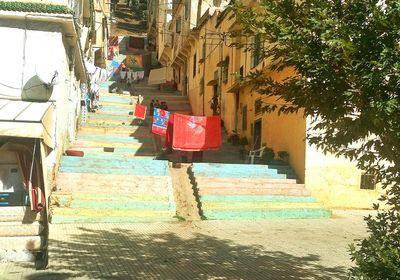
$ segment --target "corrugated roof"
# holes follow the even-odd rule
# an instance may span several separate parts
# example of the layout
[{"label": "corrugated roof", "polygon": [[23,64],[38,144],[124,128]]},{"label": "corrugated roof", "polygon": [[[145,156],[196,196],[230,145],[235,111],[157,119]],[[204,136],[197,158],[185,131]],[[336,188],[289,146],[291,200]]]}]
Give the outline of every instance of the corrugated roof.
[{"label": "corrugated roof", "polygon": [[66,6],[62,5],[58,5],[41,3],[37,3],[17,1],[0,1],[0,10],[4,11],[27,12],[39,13],[60,14],[73,14],[73,11]]}]

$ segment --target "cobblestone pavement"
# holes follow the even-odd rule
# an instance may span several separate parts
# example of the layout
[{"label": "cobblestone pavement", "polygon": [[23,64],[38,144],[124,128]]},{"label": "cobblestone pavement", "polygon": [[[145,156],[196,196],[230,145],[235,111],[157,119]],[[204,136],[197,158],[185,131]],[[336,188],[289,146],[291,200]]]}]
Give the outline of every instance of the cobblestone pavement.
[{"label": "cobblestone pavement", "polygon": [[48,270],[36,273],[31,263],[14,263],[0,264],[0,279],[24,279],[28,280],[51,279],[207,279],[347,279],[347,268],[351,265],[348,253],[348,244],[366,235],[365,224],[362,219],[363,215],[367,215],[368,211],[334,211],[333,219],[315,219],[215,221],[139,224],[70,224],[52,225],[50,229],[50,262]]}]

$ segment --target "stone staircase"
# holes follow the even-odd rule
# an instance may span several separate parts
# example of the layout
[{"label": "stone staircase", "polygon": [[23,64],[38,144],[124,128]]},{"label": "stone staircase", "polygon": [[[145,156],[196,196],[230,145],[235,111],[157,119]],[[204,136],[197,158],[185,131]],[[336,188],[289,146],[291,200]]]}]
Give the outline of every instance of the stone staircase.
[{"label": "stone staircase", "polygon": [[61,161],[57,182],[57,189],[52,195],[52,223],[97,222],[140,222],[175,221],[176,208],[172,187],[172,180],[167,161],[155,160],[156,150],[154,138],[150,131],[151,121],[149,117],[144,121],[136,119],[132,114],[139,94],[144,98],[142,104],[148,105],[152,99],[166,101],[172,111],[186,112],[191,109],[187,99],[173,92],[161,92],[155,87],[150,87],[143,84],[135,84],[135,88],[131,94],[115,94],[102,91],[100,98],[101,107],[95,112],[89,113],[87,122],[81,126],[76,139],[70,146],[69,150],[76,150],[85,153],[82,157],[64,155]]},{"label": "stone staircase", "polygon": [[248,219],[271,218],[318,218],[331,216],[331,211],[322,208],[322,207],[304,186],[303,184],[298,184],[296,179],[293,179],[295,175],[289,166],[265,165],[231,164],[203,163],[194,163],[192,167],[192,182],[194,186],[194,193],[198,195],[199,207],[199,211],[203,218],[208,219]]}]

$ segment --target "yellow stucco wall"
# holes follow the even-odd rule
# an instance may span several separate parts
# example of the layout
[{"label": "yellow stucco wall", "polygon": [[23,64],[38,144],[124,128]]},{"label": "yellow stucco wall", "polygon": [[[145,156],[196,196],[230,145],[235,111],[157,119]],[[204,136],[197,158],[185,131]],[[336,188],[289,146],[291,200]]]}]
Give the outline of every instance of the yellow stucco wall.
[{"label": "yellow stucco wall", "polygon": [[306,186],[318,200],[324,204],[324,206],[331,208],[354,208],[371,209],[373,203],[377,203],[381,193],[383,193],[382,189],[378,186],[376,190],[368,190],[360,189],[361,171],[357,169],[356,164],[344,158],[338,158],[330,154],[325,155],[315,147],[307,144],[306,149]]},{"label": "yellow stucco wall", "polygon": [[[245,48],[231,48],[229,44],[240,42],[246,45],[252,40],[244,37],[239,40],[230,38],[221,42],[221,37],[217,35],[207,35],[211,33],[220,34],[235,28],[235,23],[229,15],[219,22],[217,13],[208,18],[206,22],[198,28],[198,33],[186,53],[186,61],[187,69],[186,73],[181,73],[181,79],[188,75],[189,90],[188,96],[195,115],[212,115],[210,101],[213,95],[213,86],[206,85],[215,78],[215,72],[218,72],[218,86],[220,87],[221,115],[227,133],[237,130],[241,137],[246,137],[252,144],[254,136],[252,129],[254,122],[261,119],[262,123],[261,143],[273,149],[276,155],[280,151],[287,151],[290,156],[289,160],[300,181],[304,182],[306,186],[319,201],[329,208],[371,208],[373,202],[376,202],[382,190],[360,190],[360,173],[353,162],[327,155],[306,144],[307,121],[301,111],[295,114],[255,113],[255,100],[260,99],[265,103],[282,105],[283,101],[270,97],[263,96],[251,90],[250,86],[243,86],[237,87],[237,77],[232,73],[239,73],[242,66],[244,77],[255,69],[263,69],[268,65],[269,61],[262,61],[255,67],[251,68],[251,52],[245,52]],[[279,73],[265,73],[272,77],[277,81],[294,73],[292,69],[288,69]],[[217,66],[218,62],[230,58],[227,66],[228,76],[225,82],[222,78],[223,68]],[[243,106],[247,106],[247,126],[243,129]],[[206,58],[204,62],[198,62],[202,57],[202,45],[206,41]],[[204,95],[200,91],[200,81],[204,76]],[[193,67],[196,63],[196,71],[193,76]],[[195,53],[197,61],[193,61]]]}]

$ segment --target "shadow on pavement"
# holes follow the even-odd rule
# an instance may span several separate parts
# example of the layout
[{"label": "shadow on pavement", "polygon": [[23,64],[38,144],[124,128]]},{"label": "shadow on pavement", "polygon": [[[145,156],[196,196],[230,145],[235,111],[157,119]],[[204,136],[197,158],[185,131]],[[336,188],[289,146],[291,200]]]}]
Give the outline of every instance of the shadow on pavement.
[{"label": "shadow on pavement", "polygon": [[55,277],[51,271],[70,271],[77,277],[84,279],[202,279],[298,279],[346,279],[346,267],[329,268],[318,264],[319,256],[315,255],[308,255],[304,257],[299,257],[280,251],[268,251],[259,246],[247,246],[239,245],[229,240],[217,238],[199,233],[182,238],[171,232],[164,234],[137,234],[135,231],[115,228],[111,230],[93,230],[80,227],[81,233],[70,237],[71,242],[62,242],[52,239],[50,252],[51,264],[48,278],[33,277],[25,278],[30,280],[45,279],[67,279],[64,274]]}]

